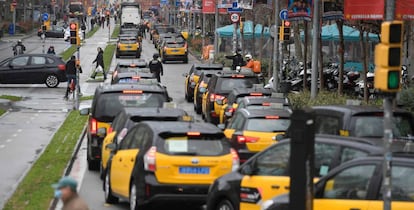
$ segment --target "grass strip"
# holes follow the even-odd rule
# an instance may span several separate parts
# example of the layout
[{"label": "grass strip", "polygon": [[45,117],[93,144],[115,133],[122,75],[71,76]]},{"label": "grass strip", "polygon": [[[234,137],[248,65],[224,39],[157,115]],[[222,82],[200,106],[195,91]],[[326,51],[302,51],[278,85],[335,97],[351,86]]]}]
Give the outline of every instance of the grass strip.
[{"label": "grass strip", "polygon": [[73,45],[67,49],[61,53],[60,52],[60,56],[61,56],[63,61],[65,61],[69,60],[69,59],[77,50],[77,46]]},{"label": "grass strip", "polygon": [[82,96],[80,99],[80,101],[92,100],[94,97],[95,96],[91,95],[89,96]]},{"label": "grass strip", "polygon": [[112,39],[117,39],[119,35],[120,31],[120,25],[116,25],[112,33],[111,38]]},{"label": "grass strip", "polygon": [[105,47],[103,56],[104,62],[105,70],[107,73],[109,69],[111,64],[112,60],[116,47],[116,45],[114,44],[109,44]]},{"label": "grass strip", "polygon": [[7,111],[1,108],[0,109],[0,116],[1,116]]},{"label": "grass strip", "polygon": [[22,100],[22,97],[18,96],[6,95],[0,95],[0,99],[4,99],[12,101],[18,101]]},{"label": "grass strip", "polygon": [[94,28],[86,33],[86,38],[90,38],[91,37],[97,32],[100,27],[98,26],[94,26]]},{"label": "grass strip", "polygon": [[53,193],[54,189],[50,186],[60,179],[71,157],[79,137],[87,120],[87,116],[81,116],[78,111],[71,111],[62,125],[55,134],[43,153],[36,161],[26,176],[19,185],[13,195],[6,203],[4,210],[25,209],[27,210],[48,209],[51,199],[53,199]]}]

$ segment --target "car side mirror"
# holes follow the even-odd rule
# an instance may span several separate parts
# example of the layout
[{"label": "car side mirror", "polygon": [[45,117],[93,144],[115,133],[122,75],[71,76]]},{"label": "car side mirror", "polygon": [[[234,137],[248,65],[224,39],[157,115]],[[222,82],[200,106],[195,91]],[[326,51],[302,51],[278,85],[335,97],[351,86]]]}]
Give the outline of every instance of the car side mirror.
[{"label": "car side mirror", "polygon": [[188,75],[188,73],[183,73],[182,75],[183,77],[187,77]]},{"label": "car side mirror", "polygon": [[243,165],[243,166],[240,171],[241,173],[241,174],[245,175],[250,176],[254,174],[254,170],[253,169],[252,164],[247,164]]},{"label": "car side mirror", "polygon": [[219,124],[216,126],[222,130],[226,129],[225,128],[225,124]]},{"label": "car side mirror", "polygon": [[84,109],[80,109],[80,115],[89,115],[90,111],[90,108],[82,108]]},{"label": "car side mirror", "polygon": [[105,137],[107,133],[107,129],[105,128],[99,128],[97,132],[97,135],[100,137]]},{"label": "car side mirror", "polygon": [[117,150],[117,144],[113,143],[111,143],[107,145],[106,146],[105,148],[114,152]]},{"label": "car side mirror", "polygon": [[286,135],[284,134],[279,134],[274,137],[273,138],[274,140],[278,141],[282,140],[286,138]]}]

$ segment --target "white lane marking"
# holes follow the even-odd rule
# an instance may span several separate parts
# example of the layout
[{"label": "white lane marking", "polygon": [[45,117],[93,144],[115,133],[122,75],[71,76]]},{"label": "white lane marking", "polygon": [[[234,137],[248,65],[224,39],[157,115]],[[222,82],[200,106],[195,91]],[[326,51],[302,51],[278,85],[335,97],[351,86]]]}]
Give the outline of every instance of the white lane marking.
[{"label": "white lane marking", "polygon": [[17,131],[18,133],[22,132],[22,129],[18,129]]},{"label": "white lane marking", "polygon": [[10,139],[7,139],[6,142],[8,143],[14,140]]},{"label": "white lane marking", "polygon": [[17,137],[17,134],[14,134],[11,136],[16,137]]},{"label": "white lane marking", "polygon": [[0,145],[0,149],[4,148],[6,146],[4,145]]}]

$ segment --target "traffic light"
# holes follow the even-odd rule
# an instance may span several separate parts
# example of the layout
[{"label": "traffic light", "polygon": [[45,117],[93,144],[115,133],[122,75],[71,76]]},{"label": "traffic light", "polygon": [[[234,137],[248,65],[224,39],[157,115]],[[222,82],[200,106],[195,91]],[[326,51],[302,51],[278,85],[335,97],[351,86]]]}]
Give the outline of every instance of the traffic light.
[{"label": "traffic light", "polygon": [[70,24],[70,44],[79,45],[80,45],[80,39],[78,35],[78,24],[73,22],[71,23]]},{"label": "traffic light", "polygon": [[290,22],[288,21],[283,21],[283,26],[284,24],[283,31],[283,40],[286,41],[290,40]]},{"label": "traffic light", "polygon": [[388,21],[381,24],[381,42],[375,46],[375,64],[376,66],[375,71],[374,84],[375,88],[380,90],[380,91],[392,93],[400,91],[401,85],[401,63],[402,47],[403,25],[403,21]]}]

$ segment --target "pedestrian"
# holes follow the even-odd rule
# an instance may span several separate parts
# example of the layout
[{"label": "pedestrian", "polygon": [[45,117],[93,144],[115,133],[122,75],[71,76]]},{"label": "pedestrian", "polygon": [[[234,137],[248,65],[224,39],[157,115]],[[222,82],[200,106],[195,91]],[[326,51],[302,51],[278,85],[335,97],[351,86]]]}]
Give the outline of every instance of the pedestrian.
[{"label": "pedestrian", "polygon": [[163,66],[160,60],[159,61],[159,56],[156,52],[154,55],[153,53],[153,60],[150,61],[148,65],[151,73],[155,76],[158,82],[161,82],[160,76],[163,76]]},{"label": "pedestrian", "polygon": [[105,17],[102,13],[101,20],[101,24],[102,28],[104,28],[105,22]]},{"label": "pedestrian", "polygon": [[106,80],[106,74],[104,68],[103,51],[101,47],[98,47],[97,49],[98,53],[95,60],[94,59],[93,63],[96,63],[96,67],[94,72],[92,73],[91,78],[94,79],[95,79],[97,72],[97,70],[101,69],[102,71],[103,77],[104,75],[104,80]]},{"label": "pedestrian", "polygon": [[[73,81],[76,88],[77,82],[77,77],[76,72],[77,74],[77,69],[79,69],[79,73],[82,73],[82,70],[79,64],[76,63],[76,58],[75,56],[71,56],[70,60],[66,63],[65,67],[66,77],[68,81],[68,84],[64,98],[66,100],[68,100],[68,96],[70,91],[70,85],[73,79]],[[78,93],[80,96],[81,94],[80,87],[79,86]]]},{"label": "pedestrian", "polygon": [[95,24],[95,19],[93,18],[92,17],[90,21],[91,27],[91,29],[93,29]]},{"label": "pedestrian", "polygon": [[233,60],[232,67],[233,70],[236,70],[238,66],[239,67],[244,66],[244,62],[243,57],[241,54],[242,53],[241,49],[237,49],[234,55],[229,56],[229,55],[224,56],[228,59],[232,59]]},{"label": "pedestrian", "polygon": [[55,52],[54,46],[50,46],[48,49],[47,54],[55,54],[53,55],[57,54]]},{"label": "pedestrian", "polygon": [[89,208],[84,200],[81,198],[77,192],[77,188],[78,184],[77,181],[70,177],[66,176],[59,180],[59,182],[51,186],[55,189],[54,196],[54,197],[62,200],[63,204],[62,210],[89,210]]},{"label": "pedestrian", "polygon": [[106,17],[107,27],[111,26],[110,25],[110,16],[108,13]]},{"label": "pedestrian", "polygon": [[81,26],[81,30],[83,38],[84,41],[86,37],[86,25],[84,21]]},{"label": "pedestrian", "polygon": [[142,37],[146,39],[146,24],[142,23],[141,22],[139,29],[142,36]]}]

